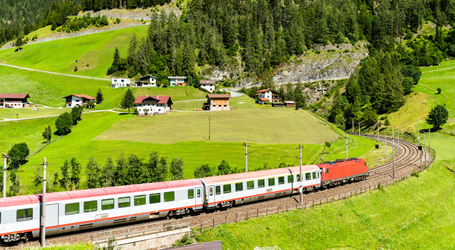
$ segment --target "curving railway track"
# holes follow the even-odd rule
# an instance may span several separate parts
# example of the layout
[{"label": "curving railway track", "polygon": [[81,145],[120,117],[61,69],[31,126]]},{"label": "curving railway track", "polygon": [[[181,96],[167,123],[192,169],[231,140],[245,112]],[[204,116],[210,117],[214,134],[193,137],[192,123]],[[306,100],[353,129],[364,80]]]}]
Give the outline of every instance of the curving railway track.
[{"label": "curving railway track", "polygon": [[[192,227],[199,225],[204,222],[212,220],[214,225],[228,221],[237,221],[238,214],[247,214],[251,211],[256,211],[258,216],[260,211],[278,208],[289,207],[298,208],[300,201],[300,196],[297,192],[295,195],[238,206],[229,209],[198,213],[182,218],[163,219],[158,221],[153,221],[117,226],[113,228],[107,228],[51,237],[46,240],[48,245],[83,242],[90,242],[94,237],[94,235],[107,234],[114,232],[137,231],[143,231],[150,226],[158,223],[165,224],[175,224],[179,222],[187,222]],[[359,190],[370,190],[379,184],[390,183],[393,179],[393,164],[391,156],[389,162],[370,169],[370,176],[364,181],[349,183],[332,188],[304,194],[304,200],[305,204],[317,201],[326,200],[335,197],[342,198]],[[409,142],[396,139],[395,142],[396,153],[395,162],[395,181],[407,176],[416,171],[418,171],[432,162],[431,156],[430,152],[418,149],[417,145]],[[8,248],[14,249],[39,246],[39,239],[34,239],[18,245],[9,245]],[[382,143],[387,142],[391,147],[392,143],[392,138],[379,138]],[[361,135],[376,140],[377,136],[371,135]],[[426,162],[424,159],[426,155]]]}]

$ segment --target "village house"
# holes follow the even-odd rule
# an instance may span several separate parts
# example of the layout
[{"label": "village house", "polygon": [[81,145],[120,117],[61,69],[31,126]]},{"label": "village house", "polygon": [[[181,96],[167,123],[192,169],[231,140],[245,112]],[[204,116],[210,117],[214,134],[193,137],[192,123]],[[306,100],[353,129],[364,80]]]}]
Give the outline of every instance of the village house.
[{"label": "village house", "polygon": [[70,96],[62,97],[66,99],[66,103],[65,107],[70,107],[70,108],[78,106],[82,106],[87,105],[88,102],[90,101],[96,105],[95,100],[97,100],[93,97],[86,95],[68,95]]},{"label": "village house", "polygon": [[131,86],[130,85],[130,79],[124,78],[113,78],[112,81],[112,88],[127,87]]},{"label": "village house", "polygon": [[172,87],[177,86],[185,86],[187,83],[187,77],[185,76],[169,76],[168,78],[170,82],[170,85],[168,85]]},{"label": "village house", "polygon": [[290,107],[295,108],[296,107],[296,103],[293,101],[284,101],[284,105],[287,107]]},{"label": "village house", "polygon": [[215,80],[200,80],[200,87],[210,92],[213,92],[215,89],[215,82],[216,84]]},{"label": "village house", "polygon": [[257,90],[258,102],[260,104],[264,104],[264,102],[281,102],[282,100],[282,99],[276,91],[269,89],[263,89],[258,91]]},{"label": "village house", "polygon": [[173,110],[171,106],[173,103],[170,97],[168,96],[138,96],[135,101],[134,105],[137,109],[140,115],[142,115],[149,114],[147,115],[156,114],[165,114]]},{"label": "village house", "polygon": [[29,107],[29,102],[28,104],[27,98],[31,97],[27,94],[7,94],[1,93],[0,96],[0,108],[24,108]]},{"label": "village house", "polygon": [[139,81],[136,81],[136,86],[139,87],[156,87],[157,85],[157,79],[159,78],[151,75],[147,75],[139,78]]},{"label": "village house", "polygon": [[207,103],[204,103],[204,107],[203,108],[204,110],[217,111],[230,110],[229,101],[230,95],[228,94],[209,94],[205,97],[207,97]]}]

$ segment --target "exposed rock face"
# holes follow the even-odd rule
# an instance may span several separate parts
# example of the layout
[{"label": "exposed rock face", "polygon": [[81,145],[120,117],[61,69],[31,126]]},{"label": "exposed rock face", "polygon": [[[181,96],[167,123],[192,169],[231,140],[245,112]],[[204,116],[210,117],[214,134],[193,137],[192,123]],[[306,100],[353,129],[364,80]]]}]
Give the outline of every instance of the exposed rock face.
[{"label": "exposed rock face", "polygon": [[355,48],[350,44],[343,44],[338,47],[334,45],[329,45],[325,46],[321,45],[315,45],[320,54],[312,52],[306,53],[298,58],[297,62],[292,63],[282,68],[273,76],[273,80],[276,85],[301,82],[303,83],[324,80],[333,80],[349,78],[362,59],[368,55],[368,50],[363,46],[359,44]]}]

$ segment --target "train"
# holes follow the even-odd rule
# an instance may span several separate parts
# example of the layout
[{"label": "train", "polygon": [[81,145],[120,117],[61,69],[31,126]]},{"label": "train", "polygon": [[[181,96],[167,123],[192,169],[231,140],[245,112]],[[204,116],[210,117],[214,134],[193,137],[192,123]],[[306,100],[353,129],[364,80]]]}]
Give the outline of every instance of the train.
[{"label": "train", "polygon": [[[367,165],[363,159],[351,158],[327,162],[320,164],[302,166],[302,177],[300,173],[299,166],[249,172],[193,179],[91,189],[50,193],[46,194],[46,208],[45,225],[46,235],[54,235],[111,226],[172,216],[182,216],[199,211],[230,207],[247,203],[286,196],[301,192],[309,192],[340,185],[347,182],[364,180],[369,174]],[[0,242],[26,241],[40,236],[42,217],[42,194],[0,198]]]}]

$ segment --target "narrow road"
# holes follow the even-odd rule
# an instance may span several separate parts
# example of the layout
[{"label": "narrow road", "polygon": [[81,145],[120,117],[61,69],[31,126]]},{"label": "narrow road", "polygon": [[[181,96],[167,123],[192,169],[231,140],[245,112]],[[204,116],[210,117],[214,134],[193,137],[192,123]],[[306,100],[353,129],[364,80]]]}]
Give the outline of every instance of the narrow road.
[{"label": "narrow road", "polygon": [[96,80],[107,81],[111,81],[111,79],[109,79],[93,77],[86,76],[76,75],[61,73],[54,72],[42,70],[34,69],[23,67],[13,65],[9,65],[4,63],[0,63],[0,66],[3,66],[15,68],[25,70],[38,72],[51,74],[58,75],[66,76],[71,77],[82,78]]}]

